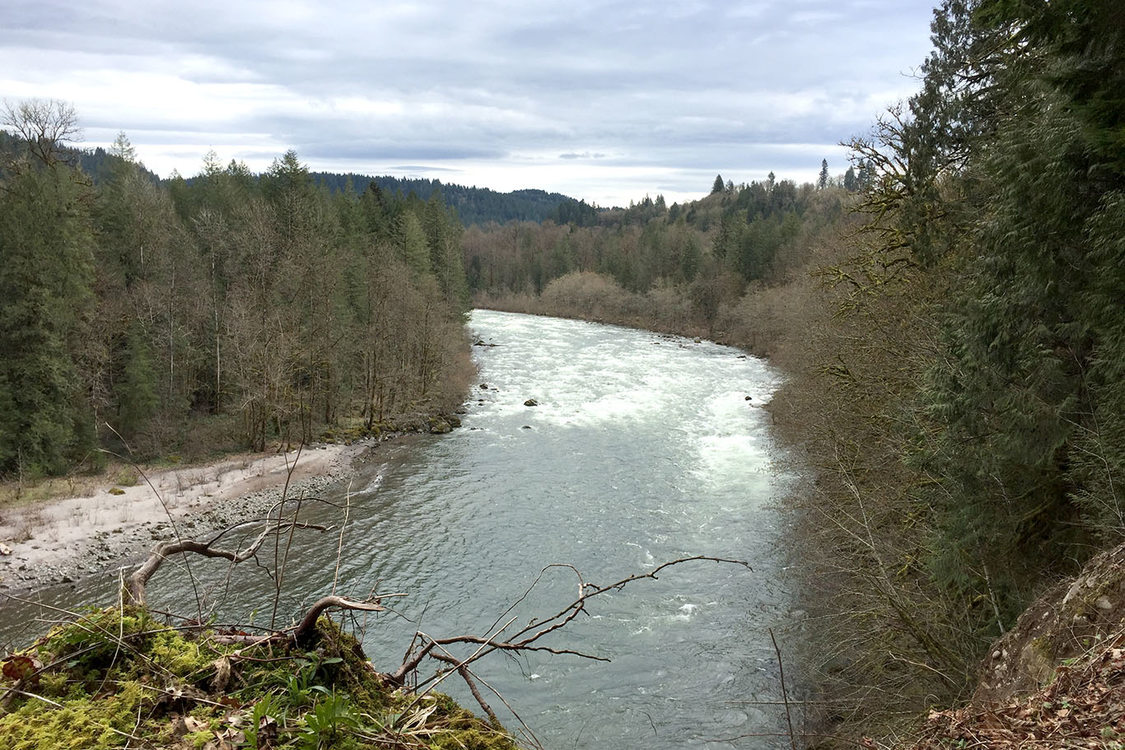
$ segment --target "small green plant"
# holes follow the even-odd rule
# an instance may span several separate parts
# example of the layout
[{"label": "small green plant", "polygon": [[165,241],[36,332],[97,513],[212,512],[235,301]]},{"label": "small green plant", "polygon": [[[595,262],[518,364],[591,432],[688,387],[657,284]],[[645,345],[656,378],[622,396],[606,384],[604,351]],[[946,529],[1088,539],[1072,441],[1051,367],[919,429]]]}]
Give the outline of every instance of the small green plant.
[{"label": "small green plant", "polygon": [[301,747],[307,750],[318,750],[323,747],[332,747],[342,731],[357,728],[360,724],[359,719],[346,696],[332,692],[319,699],[313,709],[304,716],[305,727],[301,735]]},{"label": "small green plant", "polygon": [[281,702],[276,695],[267,694],[255,703],[251,711],[249,719],[249,726],[244,730],[247,740],[247,747],[255,748],[260,747],[259,734],[266,726],[276,726],[277,720],[282,714]]},{"label": "small green plant", "polygon": [[314,682],[318,670],[322,663],[313,653],[311,658],[297,658],[292,661],[297,670],[286,675],[285,692],[285,702],[288,707],[297,708],[312,704],[314,693],[328,693],[327,688]]}]

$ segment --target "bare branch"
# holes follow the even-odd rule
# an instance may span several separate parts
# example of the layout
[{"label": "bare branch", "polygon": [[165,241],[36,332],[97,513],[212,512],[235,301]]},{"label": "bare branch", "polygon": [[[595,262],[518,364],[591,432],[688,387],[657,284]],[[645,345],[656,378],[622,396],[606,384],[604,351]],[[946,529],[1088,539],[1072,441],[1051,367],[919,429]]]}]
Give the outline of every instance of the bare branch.
[{"label": "bare branch", "polygon": [[81,133],[76,112],[72,105],[56,99],[30,99],[15,103],[5,100],[0,123],[8,127],[26,143],[33,156],[48,166],[59,161],[59,155],[66,142],[81,139]]},{"label": "bare branch", "polygon": [[[420,631],[415,634],[416,641],[422,644],[418,650],[404,659],[403,663],[389,678],[399,684],[403,684],[407,676],[415,671],[427,657],[434,657],[442,647],[458,643],[473,644],[481,646],[473,655],[458,663],[466,665],[495,651],[538,651],[559,655],[570,655],[598,661],[609,661],[609,659],[569,649],[559,649],[535,644],[541,638],[566,626],[585,610],[586,602],[592,598],[611,591],[620,590],[630,583],[644,579],[656,580],[659,573],[672,566],[693,561],[708,561],[742,566],[752,570],[745,561],[705,556],[692,556],[666,562],[644,573],[635,574],[603,586],[585,583],[577,569],[569,565],[553,564],[545,567],[536,578],[529,590],[539,583],[546,571],[555,568],[568,568],[574,572],[579,582],[577,598],[555,614],[543,620],[534,620],[509,638],[502,640],[497,637],[507,626],[500,628],[496,635],[486,636],[463,635],[445,638],[433,638]],[[526,591],[517,602],[527,597]]]},{"label": "bare branch", "polygon": [[792,750],[797,750],[796,737],[794,731],[791,712],[785,680],[783,664],[780,651],[775,636],[771,627],[769,633],[775,652],[779,669],[780,680],[780,684],[791,746]]},{"label": "bare branch", "polygon": [[352,610],[382,612],[386,610],[380,603],[378,597],[370,601],[358,601],[350,600],[339,596],[331,595],[323,597],[314,603],[306,613],[294,632],[294,640],[300,645],[305,646],[315,640],[316,624],[319,617],[327,608],[334,608]]},{"label": "bare branch", "polygon": [[293,521],[275,521],[266,526],[249,547],[241,550],[218,549],[211,546],[232,529],[246,524],[240,524],[223,530],[208,541],[202,541],[190,539],[180,539],[157,544],[149,558],[129,576],[124,585],[123,597],[127,603],[141,606],[145,605],[145,588],[148,582],[167,558],[174,555],[192,553],[211,558],[219,558],[228,560],[235,565],[254,557],[265,540],[284,531],[299,528],[324,531],[326,527],[319,525]]}]

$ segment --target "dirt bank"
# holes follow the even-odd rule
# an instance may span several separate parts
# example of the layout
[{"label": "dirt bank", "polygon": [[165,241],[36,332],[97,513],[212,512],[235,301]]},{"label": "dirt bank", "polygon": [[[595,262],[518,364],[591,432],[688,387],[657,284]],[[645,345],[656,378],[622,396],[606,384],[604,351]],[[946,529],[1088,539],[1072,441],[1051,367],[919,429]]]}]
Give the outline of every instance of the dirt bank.
[{"label": "dirt bank", "polygon": [[288,497],[317,494],[347,477],[353,463],[371,451],[376,442],[370,439],[349,445],[321,444],[282,454],[244,454],[206,465],[160,471],[139,476],[134,486],[122,487],[107,484],[88,496],[63,498],[5,511],[0,519],[0,593],[14,593],[72,581],[113,568],[147,553],[156,540],[174,537],[173,522],[183,536],[198,536],[248,518],[260,517],[280,498],[288,480]]}]

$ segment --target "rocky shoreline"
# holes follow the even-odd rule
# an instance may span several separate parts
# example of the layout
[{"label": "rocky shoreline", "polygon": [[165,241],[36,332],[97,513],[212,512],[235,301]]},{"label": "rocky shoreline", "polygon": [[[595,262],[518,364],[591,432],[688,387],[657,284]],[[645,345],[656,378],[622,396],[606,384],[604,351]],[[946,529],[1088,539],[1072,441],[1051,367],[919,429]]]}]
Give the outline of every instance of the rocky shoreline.
[{"label": "rocky shoreline", "polygon": [[[108,518],[100,524],[88,509],[73,520],[58,521],[57,517],[78,512],[65,506],[97,503],[99,498],[74,498],[51,502],[45,506],[6,514],[7,525],[0,524],[0,562],[0,595],[19,595],[54,585],[74,583],[82,579],[133,566],[148,555],[156,543],[179,535],[188,538],[201,538],[245,520],[265,517],[286,492],[289,499],[314,497],[329,492],[348,479],[357,464],[374,459],[376,448],[390,439],[403,437],[401,433],[383,436],[382,440],[371,438],[348,445],[329,444],[305,447],[296,464],[305,476],[291,476],[283,462],[281,471],[257,468],[255,463],[286,458],[275,456],[258,458],[247,467],[226,469],[230,461],[194,469],[203,480],[177,489],[173,497],[155,497],[144,510],[134,512],[125,522],[107,513]],[[209,492],[233,473],[245,475],[223,487]],[[128,488],[143,491],[160,487],[161,475],[150,476],[153,487]],[[17,528],[27,539],[13,539],[12,528]],[[124,490],[110,490],[110,504]],[[43,521],[44,515],[56,509],[55,517]]]}]

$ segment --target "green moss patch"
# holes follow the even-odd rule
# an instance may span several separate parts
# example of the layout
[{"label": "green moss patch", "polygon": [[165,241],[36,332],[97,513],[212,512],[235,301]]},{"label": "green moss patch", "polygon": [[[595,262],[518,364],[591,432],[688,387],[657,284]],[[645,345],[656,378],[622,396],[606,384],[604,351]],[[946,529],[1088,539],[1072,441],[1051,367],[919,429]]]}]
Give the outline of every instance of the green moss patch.
[{"label": "green moss patch", "polygon": [[438,694],[419,696],[391,684],[368,663],[358,642],[327,619],[320,620],[318,644],[311,650],[300,649],[284,639],[249,644],[244,636],[198,627],[172,628],[139,609],[97,611],[56,629],[23,652],[5,657],[0,683],[0,734],[7,749],[26,750],[49,748],[163,748],[211,750],[242,748],[342,748],[408,748],[454,750],[517,750],[512,738]]}]

